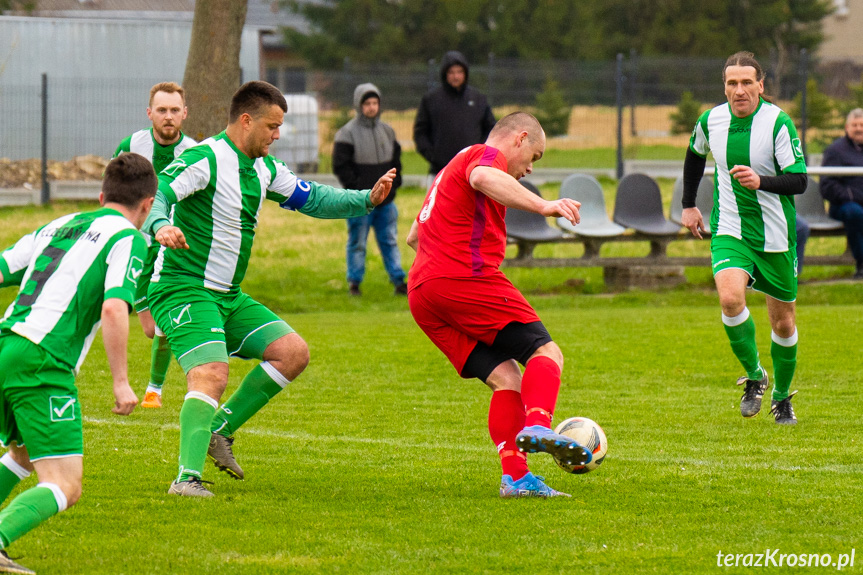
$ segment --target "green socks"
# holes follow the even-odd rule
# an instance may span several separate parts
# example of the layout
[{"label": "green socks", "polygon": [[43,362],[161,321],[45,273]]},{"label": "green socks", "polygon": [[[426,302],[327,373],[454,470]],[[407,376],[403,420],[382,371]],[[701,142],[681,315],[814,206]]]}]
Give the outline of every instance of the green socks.
[{"label": "green socks", "polygon": [[[736,356],[746,371],[748,379],[757,380],[763,378],[763,369],[760,365],[758,352],[755,340],[755,326],[748,309],[744,308],[743,312],[735,317],[729,317],[723,314],[722,320],[733,351]],[[776,401],[780,401],[788,397],[790,385],[796,370],[798,333],[795,327],[794,333],[789,338],[783,338],[772,331],[771,356],[774,368],[774,375],[772,399]]]},{"label": "green socks", "polygon": [[240,426],[266,405],[270,399],[286,387],[289,381],[268,362],[263,362],[251,370],[239,387],[216,413],[212,420],[210,430],[226,437],[232,436]]},{"label": "green socks", "polygon": [[163,335],[156,335],[153,339],[151,350],[151,366],[148,390],[161,390],[172,358],[172,353],[167,341],[167,337]]},{"label": "green socks", "polygon": [[192,391],[187,393],[180,414],[180,445],[178,482],[187,480],[192,477],[201,478],[211,436],[210,423],[218,406],[218,401],[200,392]]},{"label": "green socks", "polygon": [[29,476],[31,473],[21,466],[11,456],[8,452],[0,458],[0,504],[6,500],[19,482]]},{"label": "green socks", "polygon": [[790,385],[795,372],[797,360],[797,351],[798,333],[796,329],[790,338],[783,338],[772,332],[771,356],[774,368],[774,388],[772,394],[772,399],[776,401],[780,401],[788,397]]},{"label": "green socks", "polygon": [[758,380],[763,377],[764,373],[759,361],[759,355],[756,344],[755,335],[755,324],[747,307],[738,316],[730,317],[722,313],[722,320],[731,345],[732,350],[746,372],[749,379]]},{"label": "green socks", "polygon": [[66,497],[57,485],[48,483],[39,483],[34,487],[19,494],[0,514],[0,541],[3,547],[7,547],[12,543],[50,517],[66,509],[67,503]]}]

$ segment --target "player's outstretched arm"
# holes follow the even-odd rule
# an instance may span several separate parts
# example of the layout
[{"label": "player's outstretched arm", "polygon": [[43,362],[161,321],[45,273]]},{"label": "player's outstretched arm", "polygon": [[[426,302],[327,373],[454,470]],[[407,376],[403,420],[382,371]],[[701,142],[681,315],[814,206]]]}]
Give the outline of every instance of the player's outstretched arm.
[{"label": "player's outstretched arm", "polygon": [[117,414],[124,415],[130,414],[138,403],[138,398],[130,386],[128,379],[127,354],[127,343],[129,328],[129,308],[126,302],[118,298],[109,298],[103,303],[101,315],[104,345],[108,359],[113,381],[113,391],[115,398],[115,406],[111,411]]},{"label": "player's outstretched arm", "polygon": [[469,180],[472,187],[505,206],[541,214],[547,217],[563,217],[575,224],[580,222],[579,208],[581,204],[574,200],[566,198],[552,201],[547,201],[532,193],[523,186],[512,176],[496,168],[485,166],[477,166],[471,172]]},{"label": "player's outstretched arm", "polygon": [[370,199],[371,203],[376,206],[383,202],[390,192],[392,188],[393,182],[397,174],[396,168],[392,168],[383,175],[379,179],[371,190]]}]

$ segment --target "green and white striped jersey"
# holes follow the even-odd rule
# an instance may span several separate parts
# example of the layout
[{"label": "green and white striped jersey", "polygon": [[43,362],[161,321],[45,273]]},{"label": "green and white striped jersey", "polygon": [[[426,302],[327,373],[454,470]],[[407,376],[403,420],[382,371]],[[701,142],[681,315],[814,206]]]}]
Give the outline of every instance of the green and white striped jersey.
[{"label": "green and white striped jersey", "polygon": [[[153,209],[143,229],[154,236],[158,229],[170,223],[183,231],[190,250],[161,248],[150,284],[161,283],[196,285],[222,292],[238,290],[247,269],[260,210],[265,199],[277,202],[284,208],[321,218],[345,218],[368,214],[373,207],[369,199],[369,191],[343,190],[299,179],[282,161],[270,156],[250,160],[223,132],[186,151],[159,174],[159,189]],[[170,208],[174,210],[171,222]]]},{"label": "green and white striped jersey", "polygon": [[129,304],[133,302],[137,280],[143,269],[146,246],[144,239],[132,223],[116,210],[103,208],[91,212],[70,214],[57,219],[22,238],[0,255],[0,271],[3,275],[3,285],[20,284],[19,295],[8,308],[0,326],[0,330],[15,332],[40,346],[77,372],[87,353],[101,322],[102,303],[107,299],[118,298]]},{"label": "green and white striped jersey", "polygon": [[728,171],[736,165],[750,166],[759,176],[774,176],[784,173],[806,173],[806,166],[799,138],[790,117],[778,107],[762,99],[754,112],[745,118],[738,118],[731,111],[730,105],[725,103],[703,113],[695,126],[690,141],[690,150],[703,157],[712,152],[716,166],[714,181],[714,206],[710,219],[711,228],[716,235],[729,235],[742,240],[757,250],[767,252],[784,252],[796,248],[796,215],[793,197],[763,191],[746,189],[733,178]]},{"label": "green and white striped jersey", "polygon": [[179,140],[171,145],[163,146],[154,139],[152,127],[138,131],[121,141],[115,152],[113,158],[125,152],[133,152],[141,155],[152,162],[157,175],[185,150],[197,144],[195,140],[181,133]]}]

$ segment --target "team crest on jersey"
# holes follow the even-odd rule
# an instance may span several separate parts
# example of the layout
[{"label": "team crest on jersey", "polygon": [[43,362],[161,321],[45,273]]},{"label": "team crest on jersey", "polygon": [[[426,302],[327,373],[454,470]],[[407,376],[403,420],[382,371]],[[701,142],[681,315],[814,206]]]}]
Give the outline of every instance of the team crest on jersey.
[{"label": "team crest on jersey", "polygon": [[175,307],[169,311],[169,316],[173,329],[189,323],[192,321],[190,310],[191,304],[182,304]]},{"label": "team crest on jersey", "polygon": [[52,422],[73,421],[75,418],[75,413],[74,404],[77,400],[73,397],[69,396],[50,396],[49,399],[50,419]]},{"label": "team crest on jersey", "polygon": [[130,259],[127,270],[126,278],[132,282],[136,287],[139,279],[143,271],[144,263],[142,259],[134,256]]},{"label": "team crest on jersey", "polygon": [[794,138],[791,143],[792,144],[793,151],[796,157],[803,158],[804,155],[802,149],[801,140],[798,138]]},{"label": "team crest on jersey", "polygon": [[162,173],[172,177],[176,177],[180,173],[188,166],[182,158],[177,158],[162,170]]}]

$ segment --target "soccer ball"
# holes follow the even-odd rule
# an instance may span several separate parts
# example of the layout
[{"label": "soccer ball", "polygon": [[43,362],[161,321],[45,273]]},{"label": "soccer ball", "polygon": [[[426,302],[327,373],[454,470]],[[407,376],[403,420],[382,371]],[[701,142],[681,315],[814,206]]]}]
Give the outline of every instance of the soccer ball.
[{"label": "soccer ball", "polygon": [[592,461],[585,465],[568,465],[556,459],[556,463],[565,471],[575,474],[583,474],[595,470],[603,461],[608,448],[607,438],[601,427],[593,420],[583,417],[572,417],[563,421],[555,427],[555,432],[575,440],[586,449],[592,453]]}]

